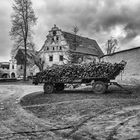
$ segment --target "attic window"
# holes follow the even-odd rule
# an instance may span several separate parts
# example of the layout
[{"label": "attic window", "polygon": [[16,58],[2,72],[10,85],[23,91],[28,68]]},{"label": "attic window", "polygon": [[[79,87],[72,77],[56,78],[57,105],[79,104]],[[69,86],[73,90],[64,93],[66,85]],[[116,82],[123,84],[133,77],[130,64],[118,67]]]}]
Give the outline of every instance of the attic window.
[{"label": "attic window", "polygon": [[56,31],[53,31],[53,35],[56,36]]}]

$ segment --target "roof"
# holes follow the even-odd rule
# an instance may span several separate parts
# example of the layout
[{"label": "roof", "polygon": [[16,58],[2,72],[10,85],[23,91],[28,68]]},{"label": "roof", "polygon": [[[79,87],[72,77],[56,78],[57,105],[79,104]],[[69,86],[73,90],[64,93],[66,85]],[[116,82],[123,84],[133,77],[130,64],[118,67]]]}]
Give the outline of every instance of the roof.
[{"label": "roof", "polygon": [[7,68],[8,69],[10,65],[10,63],[8,62],[0,62],[0,68]]},{"label": "roof", "polygon": [[[62,32],[64,36],[64,37],[70,46],[70,49],[75,52],[84,54],[88,54],[98,56],[100,57],[104,55],[102,51],[99,46],[95,40],[80,36],[67,32],[63,31]],[[76,46],[76,48],[73,47]]]},{"label": "roof", "polygon": [[115,55],[116,54],[126,52],[134,50],[140,49],[140,46],[132,48],[124,50],[123,50],[113,53],[105,55],[102,56],[102,57]]},{"label": "roof", "polygon": [[9,62],[0,62],[0,65],[9,65]]}]

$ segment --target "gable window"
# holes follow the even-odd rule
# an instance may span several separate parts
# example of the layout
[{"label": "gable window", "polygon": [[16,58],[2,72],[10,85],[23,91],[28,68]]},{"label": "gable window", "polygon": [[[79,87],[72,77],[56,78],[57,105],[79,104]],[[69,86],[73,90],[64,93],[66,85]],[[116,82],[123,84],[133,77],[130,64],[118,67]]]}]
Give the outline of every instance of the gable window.
[{"label": "gable window", "polygon": [[59,58],[60,61],[63,61],[64,57],[63,59],[63,55],[60,55]]},{"label": "gable window", "polygon": [[53,35],[56,36],[56,31],[53,31]]},{"label": "gable window", "polygon": [[53,61],[53,55],[50,55],[49,57],[49,61]]}]

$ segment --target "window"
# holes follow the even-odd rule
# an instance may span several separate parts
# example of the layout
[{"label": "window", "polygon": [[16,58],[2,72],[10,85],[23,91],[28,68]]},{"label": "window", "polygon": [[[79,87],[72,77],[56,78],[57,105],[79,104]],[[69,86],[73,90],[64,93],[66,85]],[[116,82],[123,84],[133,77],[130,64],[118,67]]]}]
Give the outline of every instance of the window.
[{"label": "window", "polygon": [[21,69],[23,69],[22,64],[20,68]]},{"label": "window", "polygon": [[47,50],[49,50],[49,47],[47,47]]},{"label": "window", "polygon": [[53,49],[54,50],[55,50],[54,46]]},{"label": "window", "polygon": [[58,35],[56,38],[57,42],[59,39]]},{"label": "window", "polygon": [[14,69],[14,65],[12,65],[12,69]]},{"label": "window", "polygon": [[53,35],[55,36],[56,35],[56,31],[53,31]]},{"label": "window", "polygon": [[63,55],[60,55],[59,58],[60,61],[63,61]]},{"label": "window", "polygon": [[52,55],[50,56],[49,57],[49,61],[53,61],[53,55]]},{"label": "window", "polygon": [[62,46],[60,46],[60,50],[62,50]]}]

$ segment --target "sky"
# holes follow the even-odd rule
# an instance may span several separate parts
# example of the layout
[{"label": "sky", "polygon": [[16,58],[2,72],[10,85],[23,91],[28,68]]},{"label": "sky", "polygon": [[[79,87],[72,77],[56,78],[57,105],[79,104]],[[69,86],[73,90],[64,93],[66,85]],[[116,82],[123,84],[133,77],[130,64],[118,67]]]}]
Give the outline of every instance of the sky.
[{"label": "sky", "polygon": [[[78,34],[96,40],[102,50],[104,50],[106,41],[112,37],[118,39],[118,51],[131,48],[140,46],[140,0],[32,0],[33,6],[34,11],[38,19],[36,24],[33,28],[34,34],[33,36],[36,49],[39,50],[43,45],[49,30],[56,24],[59,28],[63,30],[68,32],[72,32],[73,26],[78,26],[79,30]],[[13,11],[12,8],[13,0],[0,0],[0,61],[8,61],[10,58],[10,53],[13,46],[13,42],[9,36],[9,32],[11,28],[11,15]]]}]

